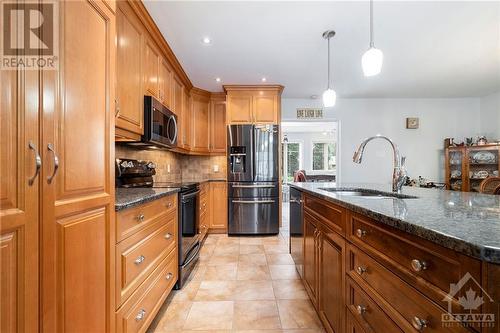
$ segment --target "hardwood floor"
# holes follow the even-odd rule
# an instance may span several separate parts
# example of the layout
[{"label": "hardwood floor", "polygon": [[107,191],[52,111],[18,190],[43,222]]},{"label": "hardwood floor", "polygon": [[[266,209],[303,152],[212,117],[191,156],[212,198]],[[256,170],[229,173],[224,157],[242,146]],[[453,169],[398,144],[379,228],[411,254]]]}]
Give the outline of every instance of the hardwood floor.
[{"label": "hardwood floor", "polygon": [[288,245],[283,235],[266,237],[229,237],[225,235],[209,235],[202,249],[199,262],[189,281],[182,290],[172,292],[150,327],[149,333],[174,332],[281,332],[312,333],[325,332],[309,299],[288,252]]}]

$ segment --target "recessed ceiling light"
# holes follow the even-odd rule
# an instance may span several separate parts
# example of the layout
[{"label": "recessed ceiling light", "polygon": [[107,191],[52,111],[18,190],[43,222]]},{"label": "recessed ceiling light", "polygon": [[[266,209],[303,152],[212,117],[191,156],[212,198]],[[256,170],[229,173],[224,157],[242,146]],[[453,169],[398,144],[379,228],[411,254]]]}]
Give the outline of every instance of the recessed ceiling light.
[{"label": "recessed ceiling light", "polygon": [[215,79],[216,82],[221,82],[221,78],[218,77],[216,78]]},{"label": "recessed ceiling light", "polygon": [[209,37],[204,37],[202,40],[203,44],[208,45],[210,45],[212,41],[211,40]]},{"label": "recessed ceiling light", "polygon": [[266,82],[268,80],[264,77],[262,77],[261,80],[262,82]]},{"label": "recessed ceiling light", "polygon": [[317,99],[318,97],[318,95],[311,95],[310,98],[313,99]]}]

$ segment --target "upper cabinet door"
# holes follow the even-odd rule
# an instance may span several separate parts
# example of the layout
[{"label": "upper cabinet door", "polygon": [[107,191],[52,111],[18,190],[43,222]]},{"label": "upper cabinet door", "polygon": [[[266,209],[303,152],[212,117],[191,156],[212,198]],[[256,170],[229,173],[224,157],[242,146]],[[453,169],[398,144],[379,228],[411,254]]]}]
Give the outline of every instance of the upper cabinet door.
[{"label": "upper cabinet door", "polygon": [[193,123],[193,128],[194,132],[193,137],[192,150],[198,152],[209,152],[209,129],[208,131],[209,123],[209,98],[195,94],[193,97],[193,115],[192,119]]},{"label": "upper cabinet door", "polygon": [[109,282],[114,280],[114,261],[111,249],[114,249],[114,143],[113,139],[115,87],[115,15],[102,1],[59,1],[59,71],[42,71],[43,93],[43,139],[42,154],[43,166],[40,180],[42,185],[41,252],[41,289],[44,295],[41,302],[43,318],[41,332],[109,332],[113,330],[114,304]]},{"label": "upper cabinet door", "polygon": [[252,94],[242,93],[238,93],[234,93],[228,94],[227,99],[227,108],[228,124],[249,124],[253,123],[253,113],[252,109],[253,107],[252,98]]},{"label": "upper cabinet door", "polygon": [[216,153],[225,153],[226,149],[226,102],[223,100],[212,100],[211,103],[210,130],[211,130],[210,139],[210,151]]},{"label": "upper cabinet door", "polygon": [[180,125],[182,128],[182,148],[189,150],[191,146],[192,142],[192,111],[191,100],[189,92],[187,89],[184,89],[183,96],[183,112]]},{"label": "upper cabinet door", "polygon": [[143,123],[143,98],[141,68],[142,38],[142,30],[140,21],[134,13],[127,2],[120,1],[118,4],[117,13],[117,79],[116,120],[116,127],[142,136],[144,130]]},{"label": "upper cabinet door", "polygon": [[166,60],[162,58],[160,61],[159,76],[159,99],[166,107],[170,109],[175,108],[173,104],[172,97],[173,92],[172,83],[172,70]]},{"label": "upper cabinet door", "polygon": [[279,112],[278,103],[278,96],[275,94],[261,94],[259,93],[253,97],[253,118],[255,123],[274,124],[278,124],[278,116]]},{"label": "upper cabinet door", "polygon": [[173,107],[171,110],[177,115],[178,129],[178,142],[181,148],[184,146],[184,129],[182,125],[183,121],[184,105],[184,87],[180,80],[175,76],[173,79]]},{"label": "upper cabinet door", "polygon": [[144,93],[155,97],[159,100],[159,74],[160,54],[152,40],[148,38],[144,38],[144,50],[143,48],[144,55],[143,60],[144,58]]}]

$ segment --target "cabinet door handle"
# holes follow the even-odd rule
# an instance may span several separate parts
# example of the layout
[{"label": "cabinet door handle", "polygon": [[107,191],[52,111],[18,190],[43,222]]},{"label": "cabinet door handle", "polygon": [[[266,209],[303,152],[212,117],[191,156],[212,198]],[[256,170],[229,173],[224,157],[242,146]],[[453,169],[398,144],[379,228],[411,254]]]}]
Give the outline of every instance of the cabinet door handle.
[{"label": "cabinet door handle", "polygon": [[144,263],[145,257],[146,256],[141,255],[135,259],[134,263],[137,265],[141,264],[143,261]]},{"label": "cabinet door handle", "polygon": [[415,272],[419,272],[428,268],[428,264],[424,261],[421,261],[417,259],[413,259],[411,262],[411,266],[412,268]]},{"label": "cabinet door handle", "polygon": [[428,323],[428,321],[415,316],[415,317],[412,318],[412,326],[418,331],[423,331],[423,329],[427,327]]},{"label": "cabinet door handle", "polygon": [[143,222],[145,218],[145,215],[143,214],[139,214],[136,218],[138,222]]},{"label": "cabinet door handle", "polygon": [[363,273],[367,272],[367,268],[363,266],[357,266],[356,268],[356,272],[360,275],[365,274]]},{"label": "cabinet door handle", "polygon": [[167,208],[171,208],[172,207],[172,203],[170,202],[169,202],[166,204]]},{"label": "cabinet door handle", "polygon": [[358,313],[358,314],[363,315],[365,312],[366,314],[367,308],[365,306],[361,305],[358,305],[357,304],[356,309]]},{"label": "cabinet door handle", "polygon": [[35,172],[33,176],[28,180],[28,184],[31,186],[33,185],[35,180],[39,174],[42,163],[42,160],[38,151],[34,143],[30,140],[28,144],[29,149],[33,150],[35,155]]},{"label": "cabinet door handle", "polygon": [[173,276],[173,274],[169,272],[166,276],[166,278],[165,276],[166,280],[170,280]]},{"label": "cabinet door handle", "polygon": [[51,184],[54,178],[55,177],[59,167],[59,159],[55,151],[53,144],[49,143],[47,146],[48,151],[52,152],[53,154],[53,159],[54,167],[52,175],[47,177],[47,183],[50,184]]},{"label": "cabinet door handle", "polygon": [[356,231],[356,235],[361,238],[367,234],[367,232],[366,231],[361,229],[357,229]]},{"label": "cabinet door handle", "polygon": [[169,239],[173,236],[172,235],[171,233],[166,233],[168,234],[165,234],[164,238],[168,240]]},{"label": "cabinet door handle", "polygon": [[140,321],[144,319],[146,312],[144,309],[140,309],[138,313],[135,318],[136,321]]},{"label": "cabinet door handle", "polygon": [[120,113],[120,108],[119,103],[117,98],[115,98],[115,117],[117,117]]}]

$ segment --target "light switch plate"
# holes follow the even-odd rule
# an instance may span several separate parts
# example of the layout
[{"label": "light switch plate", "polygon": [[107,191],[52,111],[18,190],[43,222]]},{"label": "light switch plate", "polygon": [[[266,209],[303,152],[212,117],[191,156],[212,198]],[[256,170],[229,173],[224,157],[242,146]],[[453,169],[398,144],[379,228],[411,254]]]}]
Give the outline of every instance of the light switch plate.
[{"label": "light switch plate", "polygon": [[219,165],[213,165],[213,170],[215,173],[219,172]]},{"label": "light switch plate", "polygon": [[167,164],[167,172],[170,173],[171,171],[171,165],[169,164]]}]

